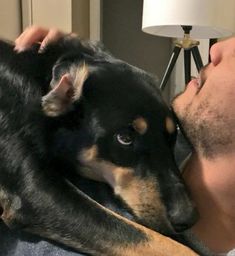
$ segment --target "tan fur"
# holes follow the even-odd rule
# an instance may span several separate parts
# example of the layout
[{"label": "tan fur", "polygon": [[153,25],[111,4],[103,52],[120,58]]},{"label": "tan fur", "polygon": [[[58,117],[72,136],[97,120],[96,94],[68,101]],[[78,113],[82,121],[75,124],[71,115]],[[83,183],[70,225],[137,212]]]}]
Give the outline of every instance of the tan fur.
[{"label": "tan fur", "polygon": [[78,67],[76,67],[76,73],[74,81],[75,94],[74,92],[73,99],[75,100],[79,99],[81,96],[82,90],[84,83],[86,80],[89,74],[88,66],[87,66],[84,61],[83,64]]},{"label": "tan fur", "polygon": [[176,127],[173,121],[170,117],[166,117],[165,123],[166,125],[166,130],[169,132],[167,133],[173,134],[171,133],[175,132]]},{"label": "tan fur", "polygon": [[2,189],[0,189],[0,209],[1,207],[3,211],[1,216],[0,216],[6,225],[10,225],[13,220],[15,219],[16,213],[22,206],[22,202],[19,196],[15,195],[13,196],[6,192]]},{"label": "tan fur", "polygon": [[0,207],[1,213],[2,215],[0,217],[2,217],[4,213],[5,203],[7,199],[7,196],[4,190],[0,188]]},{"label": "tan fur", "polygon": [[98,149],[96,145],[94,145],[89,148],[85,149],[80,153],[78,157],[79,161],[81,161],[84,167],[82,168],[81,172],[82,176],[93,179],[98,181],[102,181],[108,183],[111,187],[115,188],[118,177],[124,173],[122,172],[129,173],[133,173],[133,170],[128,168],[123,168],[116,166],[110,162],[99,159],[98,154]]},{"label": "tan fur", "polygon": [[[189,248],[163,235],[147,228],[137,223],[131,221],[104,207],[99,205],[104,209],[110,214],[115,216],[116,218],[120,219],[129,226],[131,226],[135,229],[139,230],[145,234],[147,238],[147,241],[143,241],[142,243],[130,245],[121,245],[121,243],[119,247],[112,245],[112,252],[107,255],[114,256],[121,256],[119,255],[128,256],[167,256],[197,256],[199,255]],[[98,253],[97,256],[102,255]]]},{"label": "tan fur", "polygon": [[140,178],[134,175],[134,169],[128,168],[124,168],[103,160],[98,159],[98,150],[96,145],[93,146],[85,150],[80,154],[79,159],[85,167],[82,170],[82,175],[88,178],[108,183],[113,189],[115,194],[121,197],[127,204],[132,210],[137,217],[147,220],[149,222],[155,221],[156,218],[159,218],[167,224],[168,223],[166,215],[166,211],[164,206],[161,201],[159,192],[157,189],[157,182],[152,179],[144,178]]},{"label": "tan fur", "polygon": [[189,248],[172,240],[169,238],[161,236],[158,232],[152,236],[152,240],[148,241],[148,242],[136,245],[124,247],[116,248],[118,247],[113,247],[114,253],[111,255],[116,256],[122,255],[129,256],[140,256],[144,255],[153,256],[194,256],[199,255],[193,251]]},{"label": "tan fur", "polygon": [[79,161],[81,161],[82,162],[84,166],[80,168],[80,174],[84,177],[98,181],[100,181],[107,182],[104,179],[102,170],[97,166],[95,164],[97,160],[98,150],[96,145],[94,145],[89,148],[83,150],[78,157]]},{"label": "tan fur", "polygon": [[166,216],[166,210],[160,198],[160,194],[158,190],[157,191],[157,186],[156,182],[151,179],[145,178],[140,178],[132,175],[132,176],[128,173],[123,172],[118,178],[117,184],[114,191],[118,195],[128,204],[133,211],[136,216],[140,218],[144,219],[150,222],[154,222],[158,218],[165,221],[166,223],[168,222]]},{"label": "tan fur", "polygon": [[137,223],[131,221],[115,213],[110,210],[105,208],[107,211],[127,224],[133,227],[138,230],[142,231],[147,237],[147,241],[143,241],[142,243],[124,246],[120,245],[119,247],[115,246],[112,246],[113,252],[111,255],[116,256],[122,255],[129,256],[140,256],[144,255],[153,256],[197,256],[199,255],[189,248],[161,234],[147,228]]},{"label": "tan fur", "polygon": [[83,162],[89,162],[95,160],[96,160],[98,154],[98,150],[96,145],[91,146],[90,148],[86,149],[84,149],[80,155],[80,159],[81,158]]},{"label": "tan fur", "polygon": [[122,245],[118,246],[110,245],[110,252],[107,254],[101,254],[96,252],[96,256],[107,256],[105,255],[114,256],[144,256],[142,255],[151,256],[198,256],[198,254],[193,251],[189,248],[163,235],[159,233],[149,229],[139,224],[127,219],[124,217],[108,209],[103,206],[96,203],[98,207],[102,208],[108,213],[106,214],[112,215],[117,218],[124,222],[127,226],[131,226],[135,229],[140,231],[145,234],[147,239],[141,243],[130,245]]},{"label": "tan fur", "polygon": [[[126,226],[131,226],[133,229],[141,231],[146,236],[146,240],[142,242],[125,245],[121,244],[119,246],[112,244],[109,246],[105,245],[107,252],[103,253],[96,250],[91,253],[91,250],[89,250],[90,253],[99,256],[144,256],[199,256],[197,254],[187,247],[161,234],[147,228],[137,223],[133,222],[118,214],[101,205],[92,199],[87,197],[87,200],[91,200],[96,206],[103,209],[107,214],[112,216],[120,220],[126,224]],[[86,246],[75,240],[66,238],[66,244],[74,248],[82,249],[86,252]],[[42,229],[41,232],[47,237],[63,243],[65,241],[60,236],[55,234],[52,237],[51,233],[47,234],[47,231]],[[30,232],[33,232],[31,228]]]},{"label": "tan fur", "polygon": [[148,128],[148,124],[146,120],[143,117],[139,117],[133,121],[133,127],[138,133],[142,135],[145,134]]},{"label": "tan fur", "polygon": [[70,69],[69,73],[62,76],[58,84],[54,84],[54,88],[46,95],[42,99],[42,108],[46,115],[55,117],[60,115],[66,112],[74,101],[78,100],[81,96],[82,90],[84,83],[87,78],[89,73],[88,67],[84,62],[78,66],[74,66]]}]

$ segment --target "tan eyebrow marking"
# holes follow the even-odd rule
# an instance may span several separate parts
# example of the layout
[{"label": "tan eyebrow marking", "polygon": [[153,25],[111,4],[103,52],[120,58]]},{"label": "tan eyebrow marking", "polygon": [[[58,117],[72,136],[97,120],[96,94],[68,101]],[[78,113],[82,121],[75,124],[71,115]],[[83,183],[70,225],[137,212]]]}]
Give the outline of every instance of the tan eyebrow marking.
[{"label": "tan eyebrow marking", "polygon": [[167,133],[173,134],[171,133],[175,132],[176,127],[173,121],[170,117],[166,117],[165,123],[166,127],[166,130],[169,132]]},{"label": "tan eyebrow marking", "polygon": [[132,124],[134,129],[140,134],[142,135],[145,134],[148,128],[148,124],[146,120],[142,117],[138,117],[138,118],[134,120]]},{"label": "tan eyebrow marking", "polygon": [[98,150],[96,145],[91,146],[90,148],[86,149],[83,150],[80,157],[81,157],[82,162],[86,162],[90,161],[95,160],[98,154]]}]

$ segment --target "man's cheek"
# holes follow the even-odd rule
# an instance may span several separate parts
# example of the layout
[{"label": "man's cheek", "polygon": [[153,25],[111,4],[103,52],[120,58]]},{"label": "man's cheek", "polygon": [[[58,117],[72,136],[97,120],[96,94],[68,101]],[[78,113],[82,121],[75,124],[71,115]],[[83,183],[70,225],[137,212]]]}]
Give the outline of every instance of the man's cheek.
[{"label": "man's cheek", "polygon": [[197,94],[199,90],[197,84],[198,83],[194,80],[192,80],[186,87],[184,92],[183,92],[173,100],[173,107],[175,106],[177,109],[184,108],[192,103]]},{"label": "man's cheek", "polygon": [[175,98],[172,103],[172,105],[173,109],[177,116],[181,114],[188,104],[186,100],[186,99],[183,94],[181,94]]}]

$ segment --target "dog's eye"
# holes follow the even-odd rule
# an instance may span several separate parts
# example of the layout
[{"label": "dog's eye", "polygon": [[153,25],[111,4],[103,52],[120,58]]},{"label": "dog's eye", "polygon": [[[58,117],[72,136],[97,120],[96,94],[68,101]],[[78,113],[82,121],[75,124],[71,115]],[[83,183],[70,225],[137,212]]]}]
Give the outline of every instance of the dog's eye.
[{"label": "dog's eye", "polygon": [[125,132],[127,133],[120,133],[116,135],[116,138],[117,140],[120,144],[128,146],[132,144],[133,142],[133,135],[132,137],[131,133]]}]

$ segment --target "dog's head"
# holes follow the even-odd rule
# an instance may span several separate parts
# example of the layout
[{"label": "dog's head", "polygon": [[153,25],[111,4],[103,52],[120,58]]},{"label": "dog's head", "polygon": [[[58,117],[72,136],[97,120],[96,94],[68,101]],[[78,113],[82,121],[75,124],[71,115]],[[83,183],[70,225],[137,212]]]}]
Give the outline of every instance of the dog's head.
[{"label": "dog's head", "polygon": [[73,158],[77,163],[80,174],[88,178],[108,183],[113,189],[115,194],[121,198],[130,208],[138,221],[150,227],[165,233],[169,233],[182,230],[190,226],[195,220],[194,210],[174,161],[172,150],[176,135],[176,128],[170,111],[162,99],[154,79],[146,73],[119,60],[108,61],[101,59],[96,59],[79,55],[71,55],[60,59],[54,67],[51,85],[52,89],[43,99],[42,106],[47,115],[56,117],[68,115],[74,120],[78,117],[77,126],[66,132],[66,151],[71,153],[68,158]]}]

